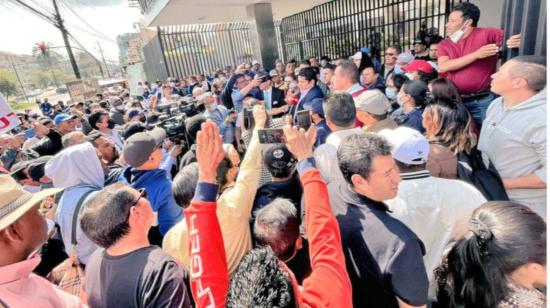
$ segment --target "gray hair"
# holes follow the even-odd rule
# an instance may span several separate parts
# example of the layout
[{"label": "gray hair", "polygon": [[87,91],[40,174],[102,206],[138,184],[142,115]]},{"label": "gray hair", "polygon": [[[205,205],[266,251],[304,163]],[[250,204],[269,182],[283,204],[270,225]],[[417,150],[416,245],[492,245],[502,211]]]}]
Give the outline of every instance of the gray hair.
[{"label": "gray hair", "polygon": [[193,198],[198,181],[198,163],[194,162],[186,166],[177,173],[173,180],[172,185],[172,192],[177,204],[185,208],[189,206]]},{"label": "gray hair", "polygon": [[348,93],[344,91],[335,91],[330,93],[323,103],[323,108],[326,118],[329,118],[332,123],[340,127],[347,127],[351,125],[355,122],[356,116],[356,109],[354,101],[352,96]]},{"label": "gray hair", "polygon": [[[74,131],[62,136],[62,144],[63,148],[67,148],[73,145],[79,144],[87,141],[86,139],[86,135],[80,131]],[[80,140],[77,138],[81,138]]]},{"label": "gray hair", "polygon": [[258,211],[254,225],[254,236],[260,245],[265,245],[270,246],[274,253],[281,259],[285,259],[290,258],[294,250],[294,245],[299,235],[299,226],[300,222],[296,207],[290,200],[282,198],[277,198]]},{"label": "gray hair", "polygon": [[520,56],[510,59],[512,66],[510,71],[510,75],[515,78],[526,79],[529,89],[538,92],[546,87],[546,61],[544,57],[538,56]]},{"label": "gray hair", "polygon": [[337,158],[340,169],[345,179],[349,184],[353,184],[351,179],[354,174],[357,174],[366,179],[367,179],[372,171],[372,163],[375,157],[382,156],[391,156],[391,147],[389,143],[385,138],[373,133],[362,134],[356,134],[346,137],[341,143],[337,151]]}]

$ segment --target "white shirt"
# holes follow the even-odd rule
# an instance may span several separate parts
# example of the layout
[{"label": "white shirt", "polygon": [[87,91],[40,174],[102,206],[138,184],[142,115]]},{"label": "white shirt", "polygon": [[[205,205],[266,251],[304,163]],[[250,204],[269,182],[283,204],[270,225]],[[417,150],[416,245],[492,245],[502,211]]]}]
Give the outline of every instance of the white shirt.
[{"label": "white shirt", "polygon": [[111,140],[115,143],[115,148],[116,146],[117,151],[121,152],[123,147],[123,141],[119,134],[116,130],[113,129],[111,134],[107,134],[102,132],[100,132],[101,135]]},{"label": "white shirt", "polygon": [[402,180],[399,186],[397,196],[393,199],[385,201],[391,211],[390,215],[400,220],[416,234],[422,241],[426,250],[424,261],[430,285],[430,297],[435,298],[434,288],[434,277],[433,270],[440,265],[443,256],[456,240],[462,236],[467,229],[467,223],[473,211],[486,201],[483,195],[473,186],[463,181],[432,177],[427,170],[401,174]]},{"label": "white shirt", "polygon": [[361,128],[355,127],[356,128],[333,132],[327,137],[327,138],[325,143],[317,148],[314,152],[314,156],[317,168],[318,168],[323,178],[327,184],[336,180],[342,180],[343,176],[338,165],[336,154],[341,141],[346,137],[355,134],[363,134],[364,132]]}]

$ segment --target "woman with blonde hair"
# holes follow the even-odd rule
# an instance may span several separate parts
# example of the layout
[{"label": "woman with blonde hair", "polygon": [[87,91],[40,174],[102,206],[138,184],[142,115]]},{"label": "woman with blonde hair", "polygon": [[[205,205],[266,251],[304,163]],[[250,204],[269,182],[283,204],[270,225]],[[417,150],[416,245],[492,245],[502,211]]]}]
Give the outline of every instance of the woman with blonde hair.
[{"label": "woman with blonde hair", "polygon": [[458,155],[462,152],[469,154],[476,145],[476,138],[470,129],[471,117],[466,108],[460,101],[450,98],[439,97],[426,107],[422,116],[422,124],[426,131],[425,134],[430,143],[430,152],[427,164],[427,168],[433,176],[452,179],[457,179],[457,171]]}]

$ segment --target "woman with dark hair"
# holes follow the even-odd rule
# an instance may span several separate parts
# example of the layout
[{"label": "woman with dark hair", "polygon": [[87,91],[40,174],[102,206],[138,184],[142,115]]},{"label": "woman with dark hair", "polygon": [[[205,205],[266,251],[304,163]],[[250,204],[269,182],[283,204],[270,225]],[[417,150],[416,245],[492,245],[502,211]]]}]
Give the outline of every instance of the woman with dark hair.
[{"label": "woman with dark hair", "polygon": [[438,307],[490,308],[527,307],[546,307],[546,296],[536,289],[546,288],[546,223],[543,218],[524,205],[512,202],[498,201],[486,203],[474,211],[468,225],[468,233],[454,245],[440,267],[436,271],[438,282]]},{"label": "woman with dark hair", "polygon": [[360,63],[358,68],[359,76],[363,70],[368,67],[375,67],[374,63],[371,57],[366,53],[362,50],[361,49],[360,54],[361,54]]},{"label": "woman with dark hair", "polygon": [[451,80],[444,78],[439,78],[434,80],[429,83],[428,87],[433,98],[435,100],[439,98],[450,99],[462,103],[458,90],[455,84]]},{"label": "woman with dark hair", "polygon": [[385,93],[389,100],[390,100],[393,106],[394,102],[397,106],[396,105],[395,109],[399,108],[399,105],[397,105],[397,95],[399,92],[402,86],[408,79],[407,77],[401,74],[390,74],[386,79],[386,86]]},{"label": "woman with dark hair", "polygon": [[[455,84],[451,80],[444,78],[438,78],[429,83],[428,87],[430,91],[431,95],[430,99],[436,101],[438,98],[449,99],[456,102],[462,104],[462,100]],[[479,129],[475,121],[470,121],[469,129],[475,136],[479,136]]]},{"label": "woman with dark hair", "polygon": [[464,105],[459,101],[439,97],[426,107],[422,115],[422,124],[426,132],[426,136],[430,143],[430,150],[426,168],[429,170],[432,176],[453,179],[457,178],[457,155],[462,152],[469,154],[476,144],[476,137],[470,130],[471,117]]},{"label": "woman with dark hair", "polygon": [[426,96],[428,92],[428,87],[423,81],[417,80],[408,80],[403,85],[397,96],[397,102],[400,107],[392,115],[393,120],[400,126],[410,127],[417,130],[421,133],[424,133],[425,129],[422,125],[422,115],[426,102]]}]

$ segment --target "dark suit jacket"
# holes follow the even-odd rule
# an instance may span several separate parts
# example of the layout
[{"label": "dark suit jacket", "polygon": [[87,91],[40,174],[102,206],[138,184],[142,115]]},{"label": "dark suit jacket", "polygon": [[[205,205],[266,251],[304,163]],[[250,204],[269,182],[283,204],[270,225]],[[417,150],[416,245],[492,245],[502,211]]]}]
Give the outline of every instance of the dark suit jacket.
[{"label": "dark suit jacket", "polygon": [[[271,98],[272,108],[277,108],[286,105],[285,99],[284,92],[283,90],[280,90],[274,87],[272,87]],[[261,100],[264,100],[263,91],[260,92],[261,96]]]},{"label": "dark suit jacket", "polygon": [[322,91],[319,86],[316,85],[311,89],[307,93],[305,97],[299,99],[299,101],[296,106],[293,107],[291,111],[293,118],[294,118],[297,111],[299,111],[304,110],[304,109],[303,105],[307,102],[309,102],[317,98],[324,98],[324,95]]}]

